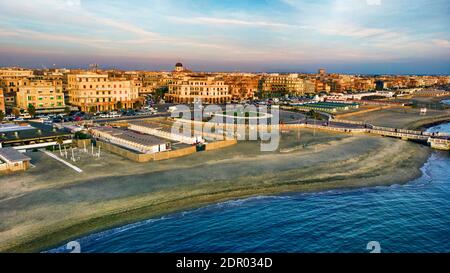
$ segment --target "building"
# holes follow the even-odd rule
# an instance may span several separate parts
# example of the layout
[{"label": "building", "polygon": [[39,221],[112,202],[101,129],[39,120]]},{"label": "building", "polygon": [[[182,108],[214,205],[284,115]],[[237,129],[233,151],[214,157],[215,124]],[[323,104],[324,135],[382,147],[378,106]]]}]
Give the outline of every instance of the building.
[{"label": "building", "polygon": [[4,173],[22,171],[29,169],[30,165],[30,161],[31,159],[13,148],[0,148],[0,173]]},{"label": "building", "polygon": [[36,114],[51,113],[57,113],[64,112],[65,106],[63,89],[62,84],[62,80],[55,80],[51,81],[41,80],[27,80],[23,86],[20,86],[16,96],[16,107],[22,110],[26,110],[32,104],[36,110]]},{"label": "building", "polygon": [[81,111],[91,112],[117,110],[119,108],[133,108],[134,104],[139,100],[138,90],[132,80],[127,80],[123,78],[111,78],[106,74],[94,72],[83,72],[85,73],[69,74],[67,77],[68,81],[67,86],[70,104],[79,107]]},{"label": "building", "polygon": [[139,96],[144,97],[148,95],[153,94],[159,89],[161,89],[168,86],[168,81],[169,83],[170,77],[165,73],[167,72],[161,73],[163,72],[145,72],[142,76],[142,80],[143,86],[140,91]]},{"label": "building", "polygon": [[178,73],[189,73],[193,71],[189,70],[182,65],[183,64],[179,62],[175,64],[175,68],[174,68],[173,72]]},{"label": "building", "polygon": [[297,96],[305,94],[305,88],[304,79],[300,78],[298,74],[289,74],[287,75],[273,74],[263,78],[261,86],[261,92],[263,97],[274,97],[288,95],[295,95]]},{"label": "building", "polygon": [[134,132],[130,130],[126,130],[110,127],[94,127],[89,130],[92,135],[97,138],[103,141],[135,151],[146,154],[152,154],[166,151],[171,149],[170,142],[154,136],[146,134],[142,134]]},{"label": "building", "polygon": [[0,71],[0,78],[20,78],[33,77],[34,74],[32,70],[30,70],[19,68],[1,68]]},{"label": "building", "polygon": [[166,139],[170,140],[174,142],[179,142],[191,145],[205,142],[201,135],[193,131],[192,130],[191,135],[187,135],[182,132],[175,132],[172,130],[172,126],[166,125],[160,123],[156,123],[151,121],[142,120],[144,121],[135,121],[129,122],[129,129],[140,133],[152,135],[157,137]]},{"label": "building", "polygon": [[16,94],[21,86],[23,86],[28,79],[33,77],[34,75],[33,71],[19,68],[4,68],[0,70],[0,87],[3,91],[4,96],[5,108],[12,109],[16,104]]},{"label": "building", "polygon": [[177,64],[176,62],[175,69],[174,71],[177,72],[183,72],[184,70],[184,68],[182,64],[178,62]]},{"label": "building", "polygon": [[33,126],[28,125],[18,125],[11,123],[6,124],[0,124],[0,148],[13,147],[20,150],[28,150],[49,147],[57,145],[57,141],[58,139],[62,140],[64,144],[68,144],[72,143],[72,134],[40,123],[33,123]]},{"label": "building", "polygon": [[200,74],[198,75],[187,75],[179,77],[174,77],[169,84],[168,89],[168,93],[166,93],[164,98],[168,102],[189,104],[190,103],[200,102],[210,104],[214,104],[225,103],[231,101],[231,96],[229,93],[228,87],[221,77],[206,74],[204,75]]},{"label": "building", "polygon": [[3,111],[1,112],[6,113],[5,106],[5,101],[3,91],[4,90],[0,89],[0,111]]},{"label": "building", "polygon": [[229,87],[229,93],[231,96],[233,101],[240,102],[238,101],[250,100],[254,99],[258,91],[260,76],[250,75],[225,75],[224,80],[225,84]]}]

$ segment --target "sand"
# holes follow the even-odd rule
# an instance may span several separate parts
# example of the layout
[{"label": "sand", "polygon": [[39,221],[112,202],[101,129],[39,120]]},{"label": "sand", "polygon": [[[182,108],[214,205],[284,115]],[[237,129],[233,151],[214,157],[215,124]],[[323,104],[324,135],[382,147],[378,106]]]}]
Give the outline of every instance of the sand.
[{"label": "sand", "polygon": [[436,110],[428,109],[427,115],[420,115],[420,109],[403,107],[393,107],[395,108],[390,108],[352,116],[345,117],[346,120],[361,121],[378,126],[394,127],[398,128],[411,129],[419,128],[428,124],[432,124],[450,120],[450,109],[444,110]]},{"label": "sand", "polygon": [[230,148],[208,152],[197,153],[187,157],[172,160],[139,164],[105,152],[101,159],[94,159],[88,155],[80,153],[81,160],[75,164],[85,171],[81,175],[40,152],[30,153],[35,168],[19,174],[0,177],[0,252],[34,252],[56,246],[90,233],[182,210],[192,209],[212,203],[257,195],[370,186],[407,182],[421,175],[420,168],[427,159],[431,151],[428,147],[401,140],[364,135],[355,136],[305,130],[284,133],[279,151],[268,153],[259,152],[259,142],[241,142]]}]

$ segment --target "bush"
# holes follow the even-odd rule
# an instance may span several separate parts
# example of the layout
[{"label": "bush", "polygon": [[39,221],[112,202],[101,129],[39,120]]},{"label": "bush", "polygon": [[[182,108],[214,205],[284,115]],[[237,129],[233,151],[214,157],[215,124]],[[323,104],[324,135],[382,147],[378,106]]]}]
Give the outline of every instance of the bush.
[{"label": "bush", "polygon": [[76,132],[74,136],[76,140],[77,139],[81,140],[84,139],[89,139],[92,137],[89,134],[81,132]]}]

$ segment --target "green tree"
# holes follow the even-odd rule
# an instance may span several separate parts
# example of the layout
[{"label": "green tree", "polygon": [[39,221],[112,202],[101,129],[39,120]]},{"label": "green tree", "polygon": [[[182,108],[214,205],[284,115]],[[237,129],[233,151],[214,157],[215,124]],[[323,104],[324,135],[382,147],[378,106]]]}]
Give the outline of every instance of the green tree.
[{"label": "green tree", "polygon": [[142,106],[142,102],[140,101],[136,101],[134,104],[134,108],[136,109],[140,109]]},{"label": "green tree", "polygon": [[96,107],[95,106],[91,106],[89,109],[90,114],[91,113],[95,113],[96,111]]},{"label": "green tree", "polygon": [[2,122],[5,116],[4,112],[1,110],[0,111],[0,124]]},{"label": "green tree", "polygon": [[308,112],[308,116],[312,118],[312,119],[321,120],[322,120],[322,116],[320,115],[321,114],[313,110],[311,110]]},{"label": "green tree", "polygon": [[158,101],[164,98],[164,95],[167,91],[168,93],[168,87],[166,86],[158,88],[155,91],[155,97],[156,101]]},{"label": "green tree", "polygon": [[119,101],[116,103],[116,107],[119,111],[120,110],[123,108],[122,102],[120,101]]},{"label": "green tree", "polygon": [[64,108],[64,113],[66,114],[70,114],[71,110],[72,109],[68,106]]},{"label": "green tree", "polygon": [[33,118],[36,114],[36,108],[33,106],[35,105],[29,104],[28,108],[27,109],[27,110],[30,116],[31,115]]}]

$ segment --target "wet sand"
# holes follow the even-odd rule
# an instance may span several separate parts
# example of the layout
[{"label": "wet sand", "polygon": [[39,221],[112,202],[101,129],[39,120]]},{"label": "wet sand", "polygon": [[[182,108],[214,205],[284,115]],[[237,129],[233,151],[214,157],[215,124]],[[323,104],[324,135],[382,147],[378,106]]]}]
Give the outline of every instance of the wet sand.
[{"label": "wet sand", "polygon": [[260,152],[259,142],[240,142],[235,146],[220,150],[199,153],[186,157],[172,160],[139,164],[105,152],[100,159],[93,159],[90,155],[80,153],[81,160],[74,164],[85,171],[80,174],[40,152],[30,153],[35,168],[23,173],[0,177],[0,251],[28,252],[44,250],[90,233],[178,211],[200,207],[211,203],[263,194],[279,194],[288,192],[317,191],[330,189],[359,187],[407,182],[421,175],[420,168],[428,158],[430,151],[428,147],[405,141],[366,135],[353,136],[303,130],[283,134],[279,151],[268,153]]}]

